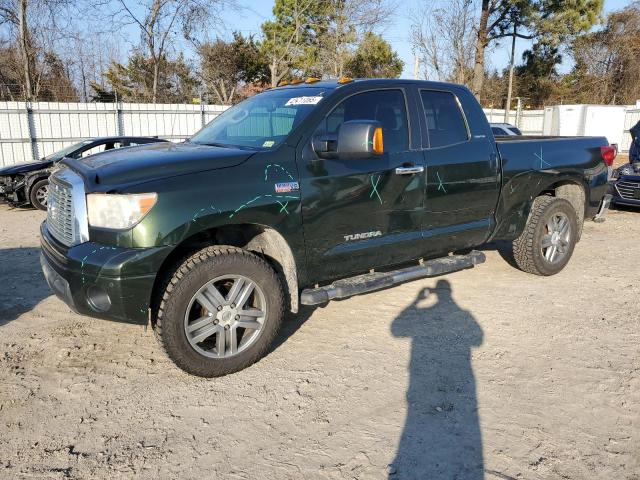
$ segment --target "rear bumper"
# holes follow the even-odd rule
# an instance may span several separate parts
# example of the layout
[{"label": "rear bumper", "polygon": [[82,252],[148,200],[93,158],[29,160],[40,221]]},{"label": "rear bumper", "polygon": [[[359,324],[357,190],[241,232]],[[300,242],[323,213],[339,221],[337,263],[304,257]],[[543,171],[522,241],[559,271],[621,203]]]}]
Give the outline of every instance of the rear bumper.
[{"label": "rear bumper", "polygon": [[170,251],[172,247],[161,247],[145,249],[129,249],[88,242],[67,249],[49,235],[45,221],[41,227],[41,264],[45,278],[52,291],[72,309],[78,313],[98,318],[142,324],[147,323],[149,306],[157,272]]},{"label": "rear bumper", "polygon": [[596,222],[603,222],[606,214],[611,204],[612,198],[612,194],[606,194],[603,198],[597,213],[593,219]]}]

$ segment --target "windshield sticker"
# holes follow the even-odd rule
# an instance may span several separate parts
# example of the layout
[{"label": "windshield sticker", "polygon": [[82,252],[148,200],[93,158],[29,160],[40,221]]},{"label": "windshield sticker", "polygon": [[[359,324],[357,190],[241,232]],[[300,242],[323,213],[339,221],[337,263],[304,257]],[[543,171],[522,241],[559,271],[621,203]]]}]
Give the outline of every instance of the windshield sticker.
[{"label": "windshield sticker", "polygon": [[314,105],[324,98],[321,96],[303,96],[301,97],[295,97],[291,98],[286,102],[285,106],[298,105]]},{"label": "windshield sticker", "polygon": [[272,147],[275,143],[276,142],[272,140],[268,140],[264,142],[262,146],[268,148]]},{"label": "windshield sticker", "polygon": [[297,182],[286,182],[282,183],[276,183],[275,185],[275,189],[276,193],[287,193],[292,192],[299,191],[299,183]]}]

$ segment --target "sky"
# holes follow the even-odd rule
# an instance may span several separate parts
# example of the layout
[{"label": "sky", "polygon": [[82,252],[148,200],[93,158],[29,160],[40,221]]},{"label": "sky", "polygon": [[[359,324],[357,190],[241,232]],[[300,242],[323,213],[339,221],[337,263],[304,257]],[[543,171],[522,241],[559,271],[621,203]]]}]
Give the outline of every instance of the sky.
[{"label": "sky", "polygon": [[[409,33],[412,21],[410,13],[431,0],[399,0],[399,7],[394,20],[387,28],[379,32],[392,46],[404,62],[404,68],[401,78],[412,78],[414,61],[409,38]],[[246,7],[239,12],[230,12],[222,16],[225,24],[224,32],[227,36],[234,30],[239,31],[245,35],[254,34],[259,37],[261,23],[272,16],[273,0],[252,0],[240,2]],[[500,70],[508,64],[509,58],[509,41],[487,52],[487,59],[488,67]],[[630,0],[605,0],[605,13],[623,8],[631,2]],[[520,59],[523,51],[529,47],[530,42],[519,39],[516,50],[516,60]],[[570,68],[566,63],[561,70]],[[439,0],[444,4],[447,0]]]}]

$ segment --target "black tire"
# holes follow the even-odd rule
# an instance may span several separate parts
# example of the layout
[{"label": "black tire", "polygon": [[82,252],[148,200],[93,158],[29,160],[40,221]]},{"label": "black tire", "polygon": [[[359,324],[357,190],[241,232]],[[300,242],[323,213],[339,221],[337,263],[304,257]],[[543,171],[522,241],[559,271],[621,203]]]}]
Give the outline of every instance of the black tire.
[{"label": "black tire", "polygon": [[[154,332],[161,347],[170,359],[181,369],[191,374],[202,377],[218,377],[242,370],[256,362],[266,353],[278,332],[283,318],[284,296],[281,283],[275,272],[266,261],[252,253],[239,248],[228,246],[212,246],[201,250],[188,257],[175,271],[169,274],[163,286],[162,295],[155,317]],[[256,332],[256,338],[246,349],[226,358],[211,358],[196,350],[200,345],[193,346],[187,337],[185,316],[197,293],[212,280],[228,275],[237,275],[245,277],[258,286],[261,291],[266,310],[261,329]]]},{"label": "black tire", "polygon": [[32,206],[40,210],[47,211],[47,204],[46,200],[41,200],[42,196],[41,190],[48,191],[48,187],[49,183],[48,179],[43,179],[34,183],[31,187],[29,194],[29,200]]},{"label": "black tire", "polygon": [[[543,276],[553,275],[561,271],[569,261],[573,253],[579,232],[576,212],[573,206],[565,199],[547,196],[542,196],[535,199],[532,209],[522,234],[512,244],[514,258],[519,268],[526,272]],[[548,224],[557,218],[567,218],[569,231],[565,238],[554,237],[549,231]],[[543,240],[550,238],[555,238],[557,251],[563,250],[562,256],[555,261],[550,261],[547,257],[550,248],[543,249]]]}]

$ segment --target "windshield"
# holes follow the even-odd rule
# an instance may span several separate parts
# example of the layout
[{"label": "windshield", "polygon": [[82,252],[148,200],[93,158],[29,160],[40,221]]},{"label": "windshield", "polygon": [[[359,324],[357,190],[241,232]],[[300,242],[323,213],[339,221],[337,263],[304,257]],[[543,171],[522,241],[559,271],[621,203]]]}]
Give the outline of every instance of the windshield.
[{"label": "windshield", "polygon": [[43,158],[42,161],[49,161],[53,160],[53,161],[61,159],[65,156],[71,153],[85,145],[90,143],[94,140],[86,140],[81,142],[77,143],[58,151],[48,155]]},{"label": "windshield", "polygon": [[303,87],[270,90],[252,97],[230,108],[216,118],[190,139],[191,143],[233,147],[268,149],[274,148],[284,141],[291,131],[309,114],[328,92],[326,88]]}]

